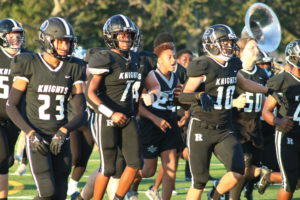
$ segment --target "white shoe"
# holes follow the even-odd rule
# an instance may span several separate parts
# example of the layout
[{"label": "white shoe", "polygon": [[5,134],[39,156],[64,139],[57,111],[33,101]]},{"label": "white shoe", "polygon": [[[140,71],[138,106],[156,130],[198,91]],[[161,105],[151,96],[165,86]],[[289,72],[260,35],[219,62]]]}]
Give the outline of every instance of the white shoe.
[{"label": "white shoe", "polygon": [[145,192],[147,193],[145,193],[147,197],[151,200],[161,200],[161,198],[158,190],[152,190],[152,186],[150,186],[148,190]]},{"label": "white shoe", "polygon": [[26,165],[22,163],[23,164],[20,164],[16,171],[15,170],[14,174],[17,175],[21,176],[26,173]]}]

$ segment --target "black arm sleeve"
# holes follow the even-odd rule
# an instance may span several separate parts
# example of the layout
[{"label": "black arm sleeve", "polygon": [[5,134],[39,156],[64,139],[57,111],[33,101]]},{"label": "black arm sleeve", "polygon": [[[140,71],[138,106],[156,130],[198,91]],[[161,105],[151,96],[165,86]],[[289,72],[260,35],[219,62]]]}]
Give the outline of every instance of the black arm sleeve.
[{"label": "black arm sleeve", "polygon": [[196,94],[194,93],[181,93],[178,98],[179,102],[183,104],[188,104],[193,103],[199,101],[196,97]]},{"label": "black arm sleeve", "polygon": [[6,104],[6,111],[11,120],[22,130],[27,134],[28,133],[33,129],[26,121],[21,114],[18,108],[16,107],[18,106],[20,102],[24,92],[19,90],[12,87],[11,91],[10,92],[9,97]]},{"label": "black arm sleeve", "polygon": [[71,101],[75,101],[73,103],[75,110],[76,116],[66,124],[62,127],[65,127],[68,131],[69,132],[74,130],[78,128],[87,120],[87,115],[88,117],[86,106],[86,102],[85,98],[83,94],[75,94],[71,100]]}]

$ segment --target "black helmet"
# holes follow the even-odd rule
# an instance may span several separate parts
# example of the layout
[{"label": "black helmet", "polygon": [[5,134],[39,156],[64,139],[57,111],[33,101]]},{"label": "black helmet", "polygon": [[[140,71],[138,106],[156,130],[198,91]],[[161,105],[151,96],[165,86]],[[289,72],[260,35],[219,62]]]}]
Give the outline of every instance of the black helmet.
[{"label": "black helmet", "polygon": [[286,46],[285,53],[286,61],[290,64],[296,67],[300,67],[300,40],[298,39],[291,42]]},{"label": "black helmet", "polygon": [[[238,50],[237,49],[237,45],[236,44],[237,40],[237,36],[236,35],[232,29],[226,25],[222,24],[218,24],[212,26],[205,31],[202,38],[202,42],[204,50],[209,54],[215,55],[216,56],[220,54],[224,60],[227,60],[233,56],[234,51]],[[225,46],[221,44],[221,41],[232,41],[232,45],[230,46]]]},{"label": "black helmet", "polygon": [[[0,46],[7,48],[18,49],[20,49],[24,43],[25,39],[25,33],[23,28],[22,27],[16,20],[12,19],[3,19],[1,20],[0,21]],[[20,45],[16,46],[10,44],[8,40],[6,38],[6,34],[11,33],[14,32],[20,33],[21,38],[20,39]]]},{"label": "black helmet", "polygon": [[139,38],[140,36],[138,28],[132,20],[126,16],[119,14],[111,17],[106,21],[103,27],[103,30],[104,40],[106,44],[109,48],[118,49],[119,49],[117,38],[118,33],[125,32],[129,33],[131,34],[132,42],[131,46],[139,44]]},{"label": "black helmet", "polygon": [[268,64],[272,62],[272,57],[265,52],[261,50],[260,50],[257,60],[254,62],[257,64]]},{"label": "black helmet", "polygon": [[[65,19],[58,17],[51,17],[42,23],[39,30],[39,41],[43,50],[50,54],[54,55],[57,58],[62,60],[68,58],[72,53],[77,43],[77,39],[75,35],[72,27]],[[60,40],[65,40],[69,41],[70,45],[70,48],[68,53],[66,56],[58,55],[55,48],[54,49],[53,41],[57,39]]]}]

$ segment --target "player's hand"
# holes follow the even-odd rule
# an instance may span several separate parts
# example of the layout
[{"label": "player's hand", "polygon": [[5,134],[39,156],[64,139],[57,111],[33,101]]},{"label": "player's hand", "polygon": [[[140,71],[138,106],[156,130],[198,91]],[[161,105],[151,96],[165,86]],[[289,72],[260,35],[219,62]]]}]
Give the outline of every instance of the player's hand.
[{"label": "player's hand", "polygon": [[189,118],[189,114],[185,114],[185,115],[181,117],[181,118],[178,122],[178,126],[181,127],[183,127],[187,122]]},{"label": "player's hand", "polygon": [[233,98],[232,105],[232,106],[237,108],[240,109],[245,107],[246,103],[246,97],[245,93],[243,93],[239,95],[238,98],[234,99]]},{"label": "player's hand", "polygon": [[48,147],[47,146],[46,141],[44,141],[44,139],[36,132],[31,132],[28,137],[29,137],[30,145],[32,149],[33,152],[39,152],[44,155],[48,153],[49,151]]},{"label": "player's hand", "polygon": [[170,124],[165,120],[161,118],[157,117],[154,121],[155,125],[159,127],[164,133],[165,131],[166,133],[167,129],[172,128]]},{"label": "player's hand", "polygon": [[119,126],[121,126],[126,123],[128,119],[127,119],[126,115],[125,115],[122,113],[118,112],[114,112],[112,116],[111,115],[111,120],[112,118],[113,122]]},{"label": "player's hand", "polygon": [[199,100],[200,100],[199,102],[201,106],[204,111],[212,111],[214,108],[214,102],[210,96],[210,95],[204,92],[200,92],[199,95]]},{"label": "player's hand", "polygon": [[294,124],[292,119],[294,118],[291,116],[286,116],[282,118],[276,118],[274,119],[274,123],[279,126],[282,131],[287,132],[291,130],[293,128]]},{"label": "player's hand", "polygon": [[146,106],[150,106],[154,103],[155,99],[155,95],[154,97],[155,94],[147,93],[143,93],[141,96],[142,100],[143,98],[144,103]]},{"label": "player's hand", "polygon": [[50,152],[51,150],[52,154],[57,155],[60,153],[62,145],[63,145],[66,140],[67,134],[64,133],[60,130],[57,131],[57,132],[52,138],[50,145]]},{"label": "player's hand", "polygon": [[174,98],[178,99],[179,95],[182,93],[183,89],[183,85],[181,84],[177,84],[177,86],[175,88],[173,94],[174,92]]}]

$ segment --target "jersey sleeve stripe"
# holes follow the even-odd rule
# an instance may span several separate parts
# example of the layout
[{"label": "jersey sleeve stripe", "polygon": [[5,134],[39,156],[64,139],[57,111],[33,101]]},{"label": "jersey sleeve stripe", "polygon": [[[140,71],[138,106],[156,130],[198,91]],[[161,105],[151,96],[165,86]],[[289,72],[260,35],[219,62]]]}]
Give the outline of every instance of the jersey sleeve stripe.
[{"label": "jersey sleeve stripe", "polygon": [[20,79],[25,81],[28,82],[30,81],[25,77],[21,76],[15,76],[13,79],[14,82],[16,79]]},{"label": "jersey sleeve stripe", "polygon": [[76,81],[72,84],[74,85],[78,84],[82,84],[84,82],[81,80],[77,80],[79,81]]},{"label": "jersey sleeve stripe", "polygon": [[94,75],[101,74],[109,72],[109,69],[104,69],[92,68],[88,68],[88,71],[92,74]]}]

